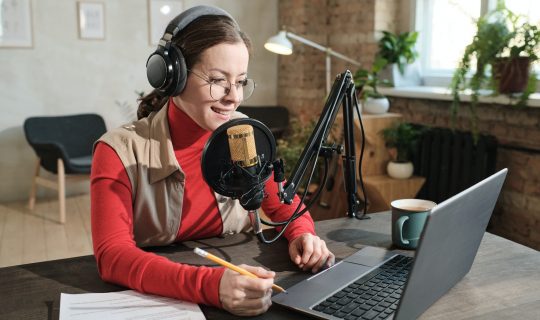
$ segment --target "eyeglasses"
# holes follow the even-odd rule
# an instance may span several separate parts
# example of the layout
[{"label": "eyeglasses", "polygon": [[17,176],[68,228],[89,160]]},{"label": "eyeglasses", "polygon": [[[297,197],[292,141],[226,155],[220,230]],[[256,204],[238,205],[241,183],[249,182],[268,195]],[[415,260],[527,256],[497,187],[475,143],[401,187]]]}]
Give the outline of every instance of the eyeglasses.
[{"label": "eyeglasses", "polygon": [[[187,70],[210,85],[210,95],[215,101],[219,101],[229,94],[232,88],[233,84],[228,80],[223,78],[211,79],[213,78],[208,79],[208,78],[199,74],[188,69]],[[242,79],[244,80],[237,81],[234,86],[239,96],[241,101],[245,101],[252,95],[255,88],[256,84],[253,79]]]}]

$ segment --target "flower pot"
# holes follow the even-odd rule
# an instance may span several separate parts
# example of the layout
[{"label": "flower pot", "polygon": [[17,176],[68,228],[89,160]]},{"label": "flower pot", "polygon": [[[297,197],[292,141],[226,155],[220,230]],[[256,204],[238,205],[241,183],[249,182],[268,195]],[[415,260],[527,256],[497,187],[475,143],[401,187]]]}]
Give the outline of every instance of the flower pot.
[{"label": "flower pot", "polygon": [[493,67],[494,77],[498,85],[498,91],[503,94],[518,93],[523,92],[527,86],[529,75],[530,59],[527,57],[519,57],[515,58],[500,58],[494,63]]},{"label": "flower pot", "polygon": [[414,168],[412,162],[402,162],[390,161],[387,166],[387,172],[390,177],[397,179],[406,179],[410,178],[413,174]]},{"label": "flower pot", "polygon": [[421,85],[420,66],[419,61],[415,61],[414,63],[405,65],[404,74],[401,74],[397,64],[389,64],[384,68],[383,68],[379,74],[379,79],[387,81],[391,83],[393,87],[400,87],[417,86]]},{"label": "flower pot", "polygon": [[362,110],[367,113],[372,114],[383,114],[387,112],[389,108],[389,100],[385,97],[380,98],[376,98],[368,97],[362,104]]}]

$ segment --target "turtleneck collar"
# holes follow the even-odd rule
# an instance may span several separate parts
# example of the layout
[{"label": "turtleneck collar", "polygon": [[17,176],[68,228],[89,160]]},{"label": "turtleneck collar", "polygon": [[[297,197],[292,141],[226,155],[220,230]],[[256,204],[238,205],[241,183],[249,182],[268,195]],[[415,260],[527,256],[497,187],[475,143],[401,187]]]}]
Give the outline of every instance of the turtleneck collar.
[{"label": "turtleneck collar", "polygon": [[204,144],[209,137],[211,132],[202,128],[173,102],[173,98],[169,99],[168,118],[171,138],[174,149],[182,149],[193,145],[198,142]]}]

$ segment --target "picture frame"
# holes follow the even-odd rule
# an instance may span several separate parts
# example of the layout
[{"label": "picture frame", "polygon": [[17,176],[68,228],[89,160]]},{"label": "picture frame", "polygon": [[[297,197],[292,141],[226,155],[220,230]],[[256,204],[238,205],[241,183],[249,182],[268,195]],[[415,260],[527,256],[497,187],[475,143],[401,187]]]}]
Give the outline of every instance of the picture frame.
[{"label": "picture frame", "polygon": [[105,5],[103,2],[83,1],[77,1],[78,23],[78,31],[79,39],[90,40],[105,40]]},{"label": "picture frame", "polygon": [[0,1],[0,21],[1,25],[0,40],[0,48],[33,48],[33,30],[32,15],[31,0],[13,0],[9,1]]},{"label": "picture frame", "polygon": [[148,8],[149,34],[149,45],[153,46],[157,45],[162,37],[167,26],[170,21],[184,10],[184,0],[147,0]]}]

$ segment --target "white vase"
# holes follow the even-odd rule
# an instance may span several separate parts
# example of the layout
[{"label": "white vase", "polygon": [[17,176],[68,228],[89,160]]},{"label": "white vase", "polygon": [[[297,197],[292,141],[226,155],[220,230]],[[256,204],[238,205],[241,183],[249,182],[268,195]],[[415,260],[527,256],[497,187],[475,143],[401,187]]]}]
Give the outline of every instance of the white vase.
[{"label": "white vase", "polygon": [[407,179],[411,177],[413,173],[414,169],[412,162],[400,162],[390,161],[387,166],[387,172],[390,177],[397,179]]},{"label": "white vase", "polygon": [[418,60],[410,64],[406,64],[404,67],[404,74],[401,74],[397,65],[398,64],[388,64],[379,74],[379,79],[388,81],[395,87],[421,86],[420,65]]},{"label": "white vase", "polygon": [[389,101],[386,97],[380,98],[374,98],[368,97],[363,103],[363,111],[370,114],[383,114],[387,112],[389,108]]}]

